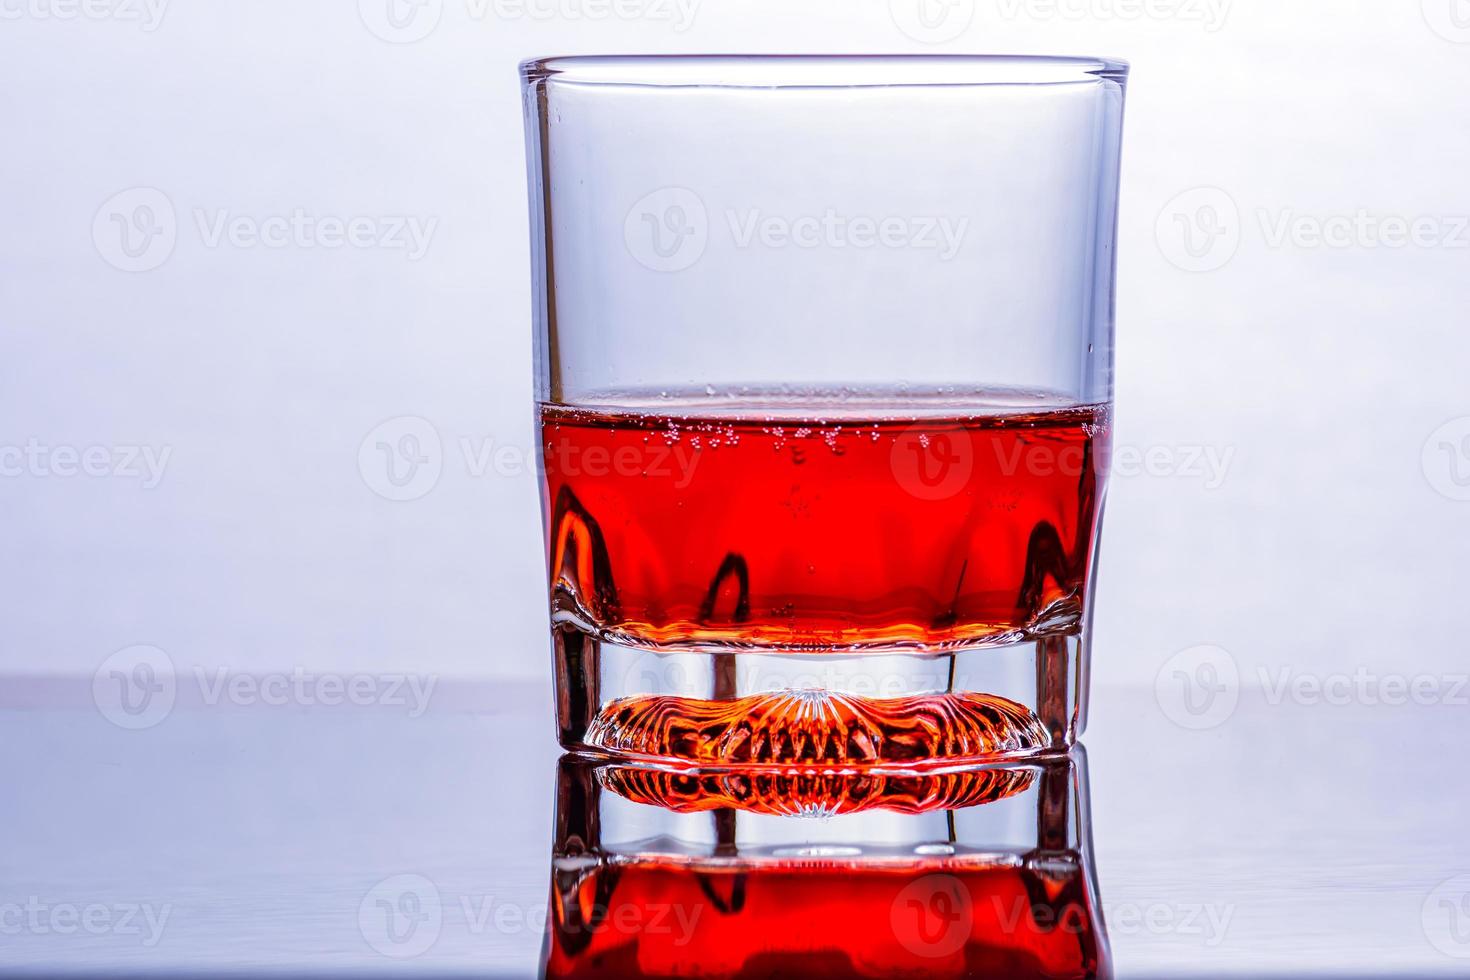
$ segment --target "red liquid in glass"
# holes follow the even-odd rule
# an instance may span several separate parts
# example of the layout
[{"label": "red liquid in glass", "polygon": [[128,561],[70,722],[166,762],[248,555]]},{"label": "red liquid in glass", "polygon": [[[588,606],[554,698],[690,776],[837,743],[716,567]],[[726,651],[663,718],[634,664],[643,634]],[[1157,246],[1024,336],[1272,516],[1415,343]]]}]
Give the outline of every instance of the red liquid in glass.
[{"label": "red liquid in glass", "polygon": [[817,651],[850,648],[956,648],[1074,630],[1081,616],[1104,480],[1108,435],[1107,409],[1093,406],[962,413],[948,409],[916,417],[861,409],[699,410],[679,401],[680,411],[594,410],[543,405],[541,430],[555,617],[608,638],[647,647],[702,645]]}]

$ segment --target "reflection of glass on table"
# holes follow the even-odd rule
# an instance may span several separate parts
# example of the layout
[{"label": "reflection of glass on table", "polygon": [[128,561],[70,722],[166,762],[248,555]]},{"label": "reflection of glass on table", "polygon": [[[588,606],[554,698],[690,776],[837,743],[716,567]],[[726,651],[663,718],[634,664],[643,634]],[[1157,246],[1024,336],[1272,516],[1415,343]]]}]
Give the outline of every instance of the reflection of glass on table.
[{"label": "reflection of glass on table", "polygon": [[559,771],[545,970],[548,977],[803,976],[1078,978],[1111,976],[1091,849],[1085,757],[1080,749],[1062,760],[920,776],[736,770],[690,773],[564,758]]}]

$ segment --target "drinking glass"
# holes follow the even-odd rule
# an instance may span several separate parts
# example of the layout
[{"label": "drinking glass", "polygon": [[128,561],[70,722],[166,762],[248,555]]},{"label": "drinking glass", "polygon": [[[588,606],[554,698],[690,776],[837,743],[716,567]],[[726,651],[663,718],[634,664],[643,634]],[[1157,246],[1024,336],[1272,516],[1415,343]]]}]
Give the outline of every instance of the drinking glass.
[{"label": "drinking glass", "polygon": [[821,765],[916,768],[1065,751],[1084,726],[1093,582],[1111,431],[1116,198],[1126,65],[1092,57],[726,57],[559,57],[524,64],[534,275],[535,361],[559,740],[569,749],[700,766]]}]

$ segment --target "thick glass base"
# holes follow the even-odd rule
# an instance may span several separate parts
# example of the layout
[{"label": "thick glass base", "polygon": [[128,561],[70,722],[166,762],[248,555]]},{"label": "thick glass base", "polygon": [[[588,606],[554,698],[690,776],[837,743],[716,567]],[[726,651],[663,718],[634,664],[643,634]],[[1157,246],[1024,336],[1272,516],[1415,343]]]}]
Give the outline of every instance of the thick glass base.
[{"label": "thick glass base", "polygon": [[1074,745],[1085,724],[1086,635],[1076,633],[948,652],[789,653],[712,650],[661,652],[608,642],[564,623],[553,630],[560,742],[567,749],[646,761],[705,766],[812,765],[907,769],[954,766],[1064,752]]}]

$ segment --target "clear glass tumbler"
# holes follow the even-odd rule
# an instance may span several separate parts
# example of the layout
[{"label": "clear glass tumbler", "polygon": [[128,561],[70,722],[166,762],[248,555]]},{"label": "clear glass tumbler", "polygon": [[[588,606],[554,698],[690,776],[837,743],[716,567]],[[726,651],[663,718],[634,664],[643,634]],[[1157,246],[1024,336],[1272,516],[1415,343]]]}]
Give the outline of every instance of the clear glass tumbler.
[{"label": "clear glass tumbler", "polygon": [[1110,439],[1116,201],[1126,65],[1098,58],[955,57],[606,57],[546,59],[524,64],[534,265],[535,353],[558,723],[563,746],[631,758],[720,766],[813,764],[913,768],[1064,751],[1084,727],[1091,595]]}]

